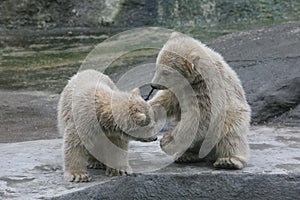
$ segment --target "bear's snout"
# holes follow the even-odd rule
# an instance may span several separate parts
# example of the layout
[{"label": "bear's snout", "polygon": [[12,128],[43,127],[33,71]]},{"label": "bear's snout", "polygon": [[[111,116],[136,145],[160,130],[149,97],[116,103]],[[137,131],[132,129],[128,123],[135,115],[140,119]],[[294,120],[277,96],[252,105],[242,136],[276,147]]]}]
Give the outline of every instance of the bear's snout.
[{"label": "bear's snout", "polygon": [[164,86],[159,84],[151,83],[151,87],[154,89],[160,90],[164,90],[168,88]]}]

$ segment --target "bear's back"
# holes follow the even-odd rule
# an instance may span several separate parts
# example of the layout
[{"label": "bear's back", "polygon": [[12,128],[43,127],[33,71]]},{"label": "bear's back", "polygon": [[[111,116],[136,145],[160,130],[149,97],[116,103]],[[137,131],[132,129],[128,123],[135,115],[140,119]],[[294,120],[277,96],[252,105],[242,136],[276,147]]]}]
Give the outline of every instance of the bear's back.
[{"label": "bear's back", "polygon": [[75,112],[77,119],[81,120],[81,117],[77,113],[85,113],[85,119],[83,117],[82,120],[86,120],[95,116],[95,96],[97,92],[98,100],[105,99],[105,101],[110,101],[109,99],[113,91],[118,91],[117,87],[114,84],[109,77],[95,70],[85,70],[78,73],[71,78],[68,83],[62,91],[58,106],[58,124],[59,132],[62,133],[65,127],[66,123],[73,123],[74,112]]}]

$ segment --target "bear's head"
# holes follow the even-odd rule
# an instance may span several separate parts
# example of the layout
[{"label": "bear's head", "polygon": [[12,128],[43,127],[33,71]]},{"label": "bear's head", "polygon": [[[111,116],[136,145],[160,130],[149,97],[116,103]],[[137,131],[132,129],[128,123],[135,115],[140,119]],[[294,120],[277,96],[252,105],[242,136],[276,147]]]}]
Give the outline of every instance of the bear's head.
[{"label": "bear's head", "polygon": [[196,68],[199,58],[197,50],[199,49],[198,41],[197,41],[192,38],[176,32],[173,32],[169,39],[159,53],[156,62],[156,70],[151,86],[155,89],[164,89],[171,88],[175,86],[183,85],[187,83],[192,84],[195,79],[199,74]]},{"label": "bear's head", "polygon": [[150,104],[145,101],[141,96],[139,88],[135,88],[129,93],[127,93],[127,98],[117,100],[122,103],[120,107],[119,106],[120,111],[116,110],[114,112],[120,113],[121,109],[123,114],[118,115],[116,119],[115,119],[122,130],[124,134],[126,134],[130,139],[145,142],[154,141],[158,138],[154,134],[154,126],[155,124],[152,110]]},{"label": "bear's head", "polygon": [[151,122],[150,115],[149,116],[150,107],[141,96],[140,94],[140,90],[137,88],[136,88],[131,91],[131,96],[129,100],[129,112],[130,116],[137,125],[142,127],[147,125]]}]

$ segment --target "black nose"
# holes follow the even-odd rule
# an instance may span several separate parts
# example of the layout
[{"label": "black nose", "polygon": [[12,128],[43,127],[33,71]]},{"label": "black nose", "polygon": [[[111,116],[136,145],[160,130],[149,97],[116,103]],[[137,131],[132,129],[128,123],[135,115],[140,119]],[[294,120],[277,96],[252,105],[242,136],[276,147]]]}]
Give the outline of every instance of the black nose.
[{"label": "black nose", "polygon": [[152,82],[151,87],[154,89],[158,89],[158,84],[153,84]]},{"label": "black nose", "polygon": [[161,90],[167,89],[168,88],[162,85],[151,83],[151,87],[154,89]]}]

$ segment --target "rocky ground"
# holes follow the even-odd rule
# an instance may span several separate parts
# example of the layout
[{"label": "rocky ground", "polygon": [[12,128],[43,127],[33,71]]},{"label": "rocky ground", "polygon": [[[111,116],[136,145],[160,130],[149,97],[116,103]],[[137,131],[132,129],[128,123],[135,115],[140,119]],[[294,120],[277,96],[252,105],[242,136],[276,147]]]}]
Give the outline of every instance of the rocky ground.
[{"label": "rocky ground", "polygon": [[110,178],[104,175],[104,170],[90,170],[94,178],[91,183],[72,183],[63,181],[62,160],[61,152],[62,140],[58,139],[31,141],[17,143],[1,144],[0,149],[1,154],[0,171],[0,199],[55,199],[59,200],[76,199],[174,199],[189,199],[193,198],[216,199],[293,199],[299,198],[300,176],[300,159],[299,155],[300,145],[300,131],[296,128],[275,128],[260,126],[251,128],[249,135],[249,141],[251,149],[251,157],[248,166],[241,170],[233,171],[212,169],[212,162],[202,162],[190,164],[175,164],[167,165],[173,160],[160,150],[158,141],[149,143],[134,142],[130,144],[129,155],[129,161],[135,173],[130,176]]}]

